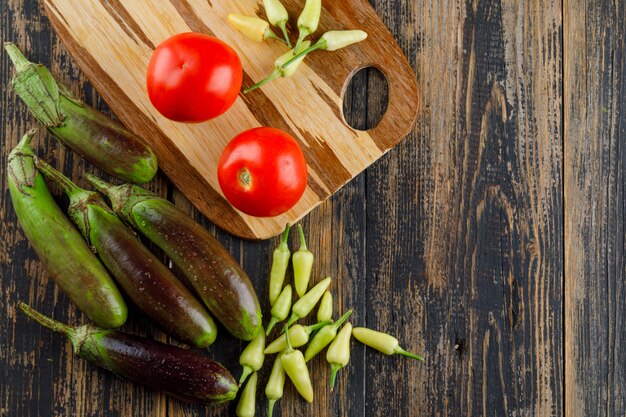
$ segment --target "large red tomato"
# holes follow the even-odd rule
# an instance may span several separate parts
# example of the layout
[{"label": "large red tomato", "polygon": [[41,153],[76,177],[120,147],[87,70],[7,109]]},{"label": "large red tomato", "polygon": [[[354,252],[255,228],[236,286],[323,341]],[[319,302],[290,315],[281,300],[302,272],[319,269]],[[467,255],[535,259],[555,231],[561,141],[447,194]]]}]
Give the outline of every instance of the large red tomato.
[{"label": "large red tomato", "polygon": [[293,207],[303,195],[307,182],[307,168],[303,152],[295,140],[288,134],[278,129],[266,127],[261,127],[248,130],[235,137],[225,148],[218,163],[218,178],[221,189],[228,200],[234,207],[247,214],[259,217],[267,217],[279,215]]},{"label": "large red tomato", "polygon": [[202,122],[221,115],[233,104],[239,93],[242,82],[242,65],[237,53],[223,41],[208,35],[190,32],[175,35],[162,42],[154,51],[148,66],[147,77],[147,89],[151,102],[162,115],[173,120],[183,122]]}]

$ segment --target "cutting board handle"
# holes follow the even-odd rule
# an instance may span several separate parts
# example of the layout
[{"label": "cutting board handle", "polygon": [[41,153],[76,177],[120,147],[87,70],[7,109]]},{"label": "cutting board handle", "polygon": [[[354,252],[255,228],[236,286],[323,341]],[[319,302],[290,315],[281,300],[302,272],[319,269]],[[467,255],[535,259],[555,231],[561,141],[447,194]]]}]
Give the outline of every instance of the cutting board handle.
[{"label": "cutting board handle", "polygon": [[377,125],[367,131],[381,150],[387,150],[399,143],[411,130],[416,122],[420,107],[418,83],[414,72],[402,50],[387,30],[372,33],[367,40],[368,44],[362,46],[358,52],[354,53],[349,59],[358,59],[346,76],[341,91],[342,102],[350,82],[356,73],[365,68],[371,67],[379,70],[384,76],[388,86],[388,102],[385,112]]}]

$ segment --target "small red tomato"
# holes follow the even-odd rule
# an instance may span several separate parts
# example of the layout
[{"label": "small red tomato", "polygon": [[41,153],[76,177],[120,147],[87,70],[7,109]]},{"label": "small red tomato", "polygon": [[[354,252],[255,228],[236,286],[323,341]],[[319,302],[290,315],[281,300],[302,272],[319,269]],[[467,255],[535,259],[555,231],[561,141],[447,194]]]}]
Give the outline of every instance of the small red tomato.
[{"label": "small red tomato", "polygon": [[266,127],[260,127],[245,131],[235,137],[225,148],[218,163],[218,178],[221,189],[228,200],[234,207],[247,214],[259,217],[269,217],[281,214],[293,207],[303,195],[307,182],[307,168],[303,152],[293,137],[279,129]]},{"label": "small red tomato", "polygon": [[212,36],[191,32],[174,35],[162,42],[154,51],[148,66],[147,77],[147,87],[149,98],[156,109],[164,116],[174,121],[187,122],[201,122],[217,117],[230,108],[238,96],[241,87],[243,73],[240,59],[236,52],[226,43]]}]

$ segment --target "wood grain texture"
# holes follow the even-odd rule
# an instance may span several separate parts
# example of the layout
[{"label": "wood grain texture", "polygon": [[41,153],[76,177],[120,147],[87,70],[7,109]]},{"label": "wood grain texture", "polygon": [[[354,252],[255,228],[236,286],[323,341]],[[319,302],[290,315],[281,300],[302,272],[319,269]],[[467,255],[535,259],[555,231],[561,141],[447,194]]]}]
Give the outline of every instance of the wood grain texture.
[{"label": "wood grain texture", "polygon": [[402,47],[413,51],[422,92],[423,108],[416,133],[367,171],[367,201],[377,202],[367,207],[367,324],[402,336],[402,341],[410,349],[426,352],[426,366],[419,367],[366,352],[366,391],[378,386],[365,405],[372,415],[383,415],[388,408],[403,408],[403,415],[452,416],[559,416],[563,414],[562,251],[562,154],[561,3],[557,1],[530,2],[502,1],[452,2],[408,2],[402,5],[380,1],[377,8],[388,25],[396,29]]},{"label": "wood grain texture", "polygon": [[585,2],[569,0],[565,2],[564,48],[569,52],[564,59],[565,89],[565,293],[566,369],[566,416],[626,416],[626,228],[624,220],[626,213],[626,42],[624,30],[626,26],[626,7],[623,1],[605,2]]},{"label": "wood grain texture", "polygon": [[[371,2],[386,26],[390,28],[418,75],[423,105],[416,130],[402,143],[302,219],[315,259],[314,282],[328,275],[336,278],[331,287],[338,310],[355,309],[351,322],[395,333],[405,348],[426,354],[425,364],[380,355],[353,341],[350,365],[341,371],[333,394],[327,388],[329,372],[322,355],[311,363],[316,399],[312,406],[302,402],[290,384],[276,408],[276,416],[564,416],[621,416],[625,414],[624,301],[625,130],[623,114],[625,100],[624,7],[620,2],[526,1],[378,0]],[[96,416],[174,417],[233,416],[235,405],[214,409],[186,405],[115,377],[71,356],[69,344],[15,312],[17,300],[25,300],[44,312],[74,324],[86,321],[48,279],[19,228],[9,199],[4,169],[0,169],[2,200],[0,212],[0,417]],[[0,2],[0,26],[3,40],[16,41],[30,57],[52,67],[78,96],[106,111],[106,107],[51,29],[40,2],[33,0]],[[149,186],[206,225],[248,271],[259,294],[266,294],[270,254],[277,241],[245,242],[215,227],[162,174]],[[345,93],[344,111],[347,122],[361,130],[376,123],[385,107],[380,98],[387,90],[380,73],[360,72]],[[0,166],[4,167],[9,150],[34,122],[10,88],[8,58],[0,55],[1,97]],[[99,172],[43,134],[37,143],[37,152],[78,180],[83,172]],[[217,344],[206,352],[238,374],[237,357],[244,345],[222,331]],[[164,340],[168,339],[133,310],[124,330]],[[267,415],[260,386],[258,415]],[[259,379],[264,384],[272,358]],[[260,296],[265,312],[268,308],[266,297]],[[290,246],[298,247],[294,234]]]},{"label": "wood grain texture", "polygon": [[[238,52],[244,68],[244,88],[263,78],[273,69],[274,58],[285,53],[285,46],[276,42],[255,43],[247,39],[228,24],[226,17],[231,12],[252,15],[259,13],[257,1],[211,2],[204,0],[163,0],[150,2],[87,0],[73,1],[45,0],[46,10],[54,28],[88,77],[122,121],[151,144],[157,155],[161,167],[177,187],[214,223],[232,233],[247,238],[267,238],[280,233],[286,223],[294,223],[400,141],[413,126],[419,106],[415,75],[394,40],[371,7],[363,0],[325,3],[318,33],[346,28],[367,30],[369,37],[363,42],[335,53],[313,53],[299,68],[298,77],[280,79],[238,99],[229,111],[208,123],[184,124],[167,120],[151,105],[145,87],[145,77],[149,60],[156,45],[176,33],[194,31],[215,35],[224,40]],[[291,210],[280,216],[263,219],[248,216],[232,208],[224,199],[217,178],[217,162],[226,144],[242,130],[264,125],[278,127],[290,133],[301,145],[308,163],[309,185],[300,201]],[[379,125],[367,132],[353,129],[345,121],[341,109],[346,84],[354,72],[365,66],[375,66],[385,72],[390,88],[389,106]],[[303,2],[294,0],[285,2],[293,19],[293,28]]]}]

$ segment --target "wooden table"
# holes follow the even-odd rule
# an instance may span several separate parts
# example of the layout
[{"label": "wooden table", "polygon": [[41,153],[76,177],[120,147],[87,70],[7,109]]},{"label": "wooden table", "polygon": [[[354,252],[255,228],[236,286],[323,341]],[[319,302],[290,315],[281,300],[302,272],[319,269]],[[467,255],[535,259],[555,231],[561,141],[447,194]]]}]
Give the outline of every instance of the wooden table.
[{"label": "wooden table", "polygon": [[[321,358],[310,365],[317,393],[314,405],[304,404],[289,385],[275,416],[624,416],[626,412],[626,253],[624,217],[626,213],[626,11],[623,1],[517,1],[379,0],[372,2],[409,57],[420,83],[423,107],[416,129],[404,142],[307,217],[303,223],[316,258],[315,278],[328,274],[336,278],[332,288],[340,310],[355,309],[352,322],[397,334],[405,348],[425,354],[426,363],[384,356],[354,343],[350,365],[341,372],[335,392],[327,390],[328,367]],[[234,406],[218,409],[189,406],[124,381],[71,356],[70,345],[15,311],[19,299],[56,318],[76,325],[86,321],[48,279],[18,226],[6,185],[6,170],[2,168],[0,259],[0,416],[233,416]],[[2,39],[16,41],[31,59],[45,63],[88,103],[107,109],[54,35],[38,1],[8,0],[0,5]],[[198,217],[231,251],[251,275],[260,294],[265,294],[269,259],[277,240],[248,243],[227,235],[201,219],[164,176],[159,176],[149,187]],[[5,53],[1,58],[2,95],[0,107],[2,118],[0,165],[5,168],[9,151],[34,121],[9,87],[10,67]],[[346,99],[347,118],[358,127],[372,126],[385,108],[380,99],[385,90],[382,78],[372,71],[359,74]],[[37,142],[37,153],[78,180],[84,172],[98,172],[43,134]],[[208,352],[238,374],[237,355],[244,345],[225,335]],[[134,311],[124,330],[164,340],[164,336]],[[264,415],[265,401],[260,399],[259,414]]]}]

